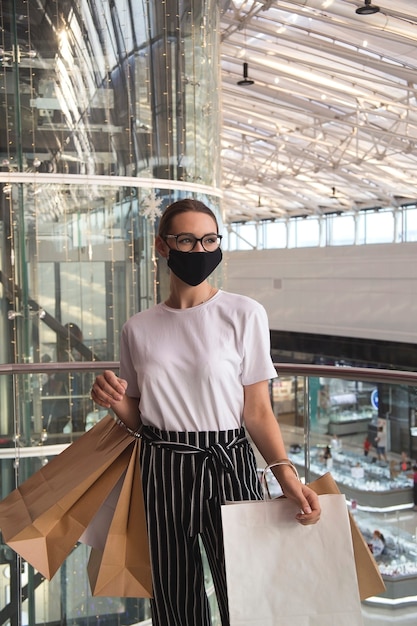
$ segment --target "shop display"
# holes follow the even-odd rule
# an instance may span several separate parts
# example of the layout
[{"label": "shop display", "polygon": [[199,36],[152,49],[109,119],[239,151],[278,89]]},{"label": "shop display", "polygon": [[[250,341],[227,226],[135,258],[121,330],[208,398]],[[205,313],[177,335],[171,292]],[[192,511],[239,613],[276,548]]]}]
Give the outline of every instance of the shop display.
[{"label": "shop display", "polygon": [[328,421],[328,433],[331,434],[344,435],[368,431],[368,426],[375,417],[375,414],[373,410],[369,408],[365,408],[361,411],[349,410],[331,410]]},{"label": "shop display", "polygon": [[360,511],[353,512],[355,520],[363,535],[368,544],[371,544],[372,536],[377,527],[383,535],[385,546],[381,554],[375,555],[380,571],[384,578],[395,578],[407,576],[417,577],[417,547],[416,536],[406,532],[392,524],[380,519],[379,517],[370,515]]},{"label": "shop display", "polygon": [[[401,527],[400,519],[390,518],[386,520],[386,516],[369,514],[359,510],[353,512],[356,522],[366,541],[370,543],[376,529],[382,534],[385,546],[381,554],[375,556],[380,571],[386,586],[386,592],[380,597],[381,605],[387,606],[392,600],[392,605],[397,607],[415,602],[417,583],[417,549],[416,534],[411,534]],[[379,597],[371,599],[373,604],[378,604]]]},{"label": "shop display", "polygon": [[[413,481],[409,474],[400,471],[397,467],[385,462],[379,462],[372,458],[363,456],[347,450],[339,450],[331,454],[331,464],[326,457],[326,446],[314,446],[310,452],[310,472],[313,477],[317,477],[330,470],[334,478],[348,498],[355,500],[360,504],[369,508],[382,509],[393,506],[408,505],[412,506],[413,501],[412,494]],[[304,468],[304,450],[289,454],[291,460],[297,467]]]}]

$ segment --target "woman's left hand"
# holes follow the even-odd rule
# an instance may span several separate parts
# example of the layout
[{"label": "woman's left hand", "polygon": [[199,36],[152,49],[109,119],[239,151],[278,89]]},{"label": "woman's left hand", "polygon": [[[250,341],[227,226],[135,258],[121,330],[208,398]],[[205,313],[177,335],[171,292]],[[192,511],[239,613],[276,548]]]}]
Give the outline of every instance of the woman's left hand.
[{"label": "woman's left hand", "polygon": [[283,478],[281,474],[280,479],[280,483],[284,496],[290,499],[297,504],[301,511],[296,516],[296,518],[301,524],[306,525],[314,524],[319,521],[321,511],[318,497],[316,493],[309,487],[300,482],[294,475]]}]

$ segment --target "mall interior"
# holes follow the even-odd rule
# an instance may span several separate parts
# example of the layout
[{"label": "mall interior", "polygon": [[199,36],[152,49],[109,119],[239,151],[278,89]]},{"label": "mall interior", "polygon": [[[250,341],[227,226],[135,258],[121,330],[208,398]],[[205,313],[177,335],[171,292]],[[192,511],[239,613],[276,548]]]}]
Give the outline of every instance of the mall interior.
[{"label": "mall interior", "polygon": [[[0,491],[1,500],[108,415],[89,398],[92,381],[104,368],[118,372],[120,331],[127,318],[166,299],[170,275],[154,244],[160,216],[170,203],[189,196],[211,206],[221,226],[223,261],[210,279],[215,287],[254,298],[266,308],[271,336],[271,356],[279,376],[270,381],[270,397],[292,461],[306,482],[330,472],[347,501],[349,511],[369,546],[376,529],[384,536],[384,550],[374,558],[387,590],[361,602],[364,626],[417,623],[417,511],[414,484],[417,460],[417,190],[415,186],[417,129],[417,47],[415,43],[417,8],[413,0],[366,2],[359,0],[138,0],[2,0],[0,11]],[[50,581],[0,538],[0,626],[69,625],[151,625],[149,602],[144,598],[92,596],[87,571],[89,547],[78,541]],[[208,566],[206,583],[214,626],[221,626]],[[257,452],[259,472],[265,463]]]}]

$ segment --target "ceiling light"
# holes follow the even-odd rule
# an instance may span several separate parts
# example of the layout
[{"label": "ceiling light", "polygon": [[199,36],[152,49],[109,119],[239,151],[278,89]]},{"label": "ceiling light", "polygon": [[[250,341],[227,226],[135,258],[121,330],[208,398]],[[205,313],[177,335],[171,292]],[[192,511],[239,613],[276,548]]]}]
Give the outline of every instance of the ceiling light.
[{"label": "ceiling light", "polygon": [[360,15],[367,15],[376,13],[380,11],[380,7],[373,5],[371,5],[371,0],[364,0],[364,6],[360,7],[356,9],[356,13]]},{"label": "ceiling light", "polygon": [[248,78],[248,63],[244,61],[243,66],[243,80],[238,81],[236,85],[245,86],[253,85],[254,81]]}]

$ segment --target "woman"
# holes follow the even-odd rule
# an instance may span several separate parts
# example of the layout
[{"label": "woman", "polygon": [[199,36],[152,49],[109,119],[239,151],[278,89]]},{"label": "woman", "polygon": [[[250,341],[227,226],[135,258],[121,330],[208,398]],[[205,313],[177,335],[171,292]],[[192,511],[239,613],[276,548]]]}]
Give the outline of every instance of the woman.
[{"label": "woman", "polygon": [[333,468],[333,459],[330,446],[328,445],[327,445],[324,452],[323,457],[327,469],[330,470]]},{"label": "woman", "polygon": [[374,530],[373,535],[370,546],[372,552],[375,557],[379,557],[384,552],[385,548],[385,539],[382,533],[378,530]]},{"label": "woman", "polygon": [[386,450],[386,444],[387,438],[385,428],[382,426],[378,426],[377,435],[375,439],[378,461],[382,460],[387,461]]},{"label": "woman", "polygon": [[298,481],[288,460],[280,430],[270,404],[268,380],[276,375],[270,356],[268,321],[264,309],[252,299],[216,289],[206,281],[222,259],[217,221],[212,211],[201,202],[185,199],[169,205],[160,220],[156,248],[171,270],[169,295],[166,301],[133,316],[123,327],[120,354],[120,378],[108,370],[96,378],[91,397],[97,404],[111,409],[127,427],[142,434],[141,465],[153,574],[154,596],[152,610],[154,626],[210,626],[210,614],[205,590],[199,540],[203,543],[211,568],[223,626],[229,625],[220,506],[226,500],[262,499],[253,450],[246,439],[243,424],[267,463],[284,460],[274,471],[286,496],[296,502],[300,510],[296,520],[305,525],[315,523],[321,513],[316,493]]}]

